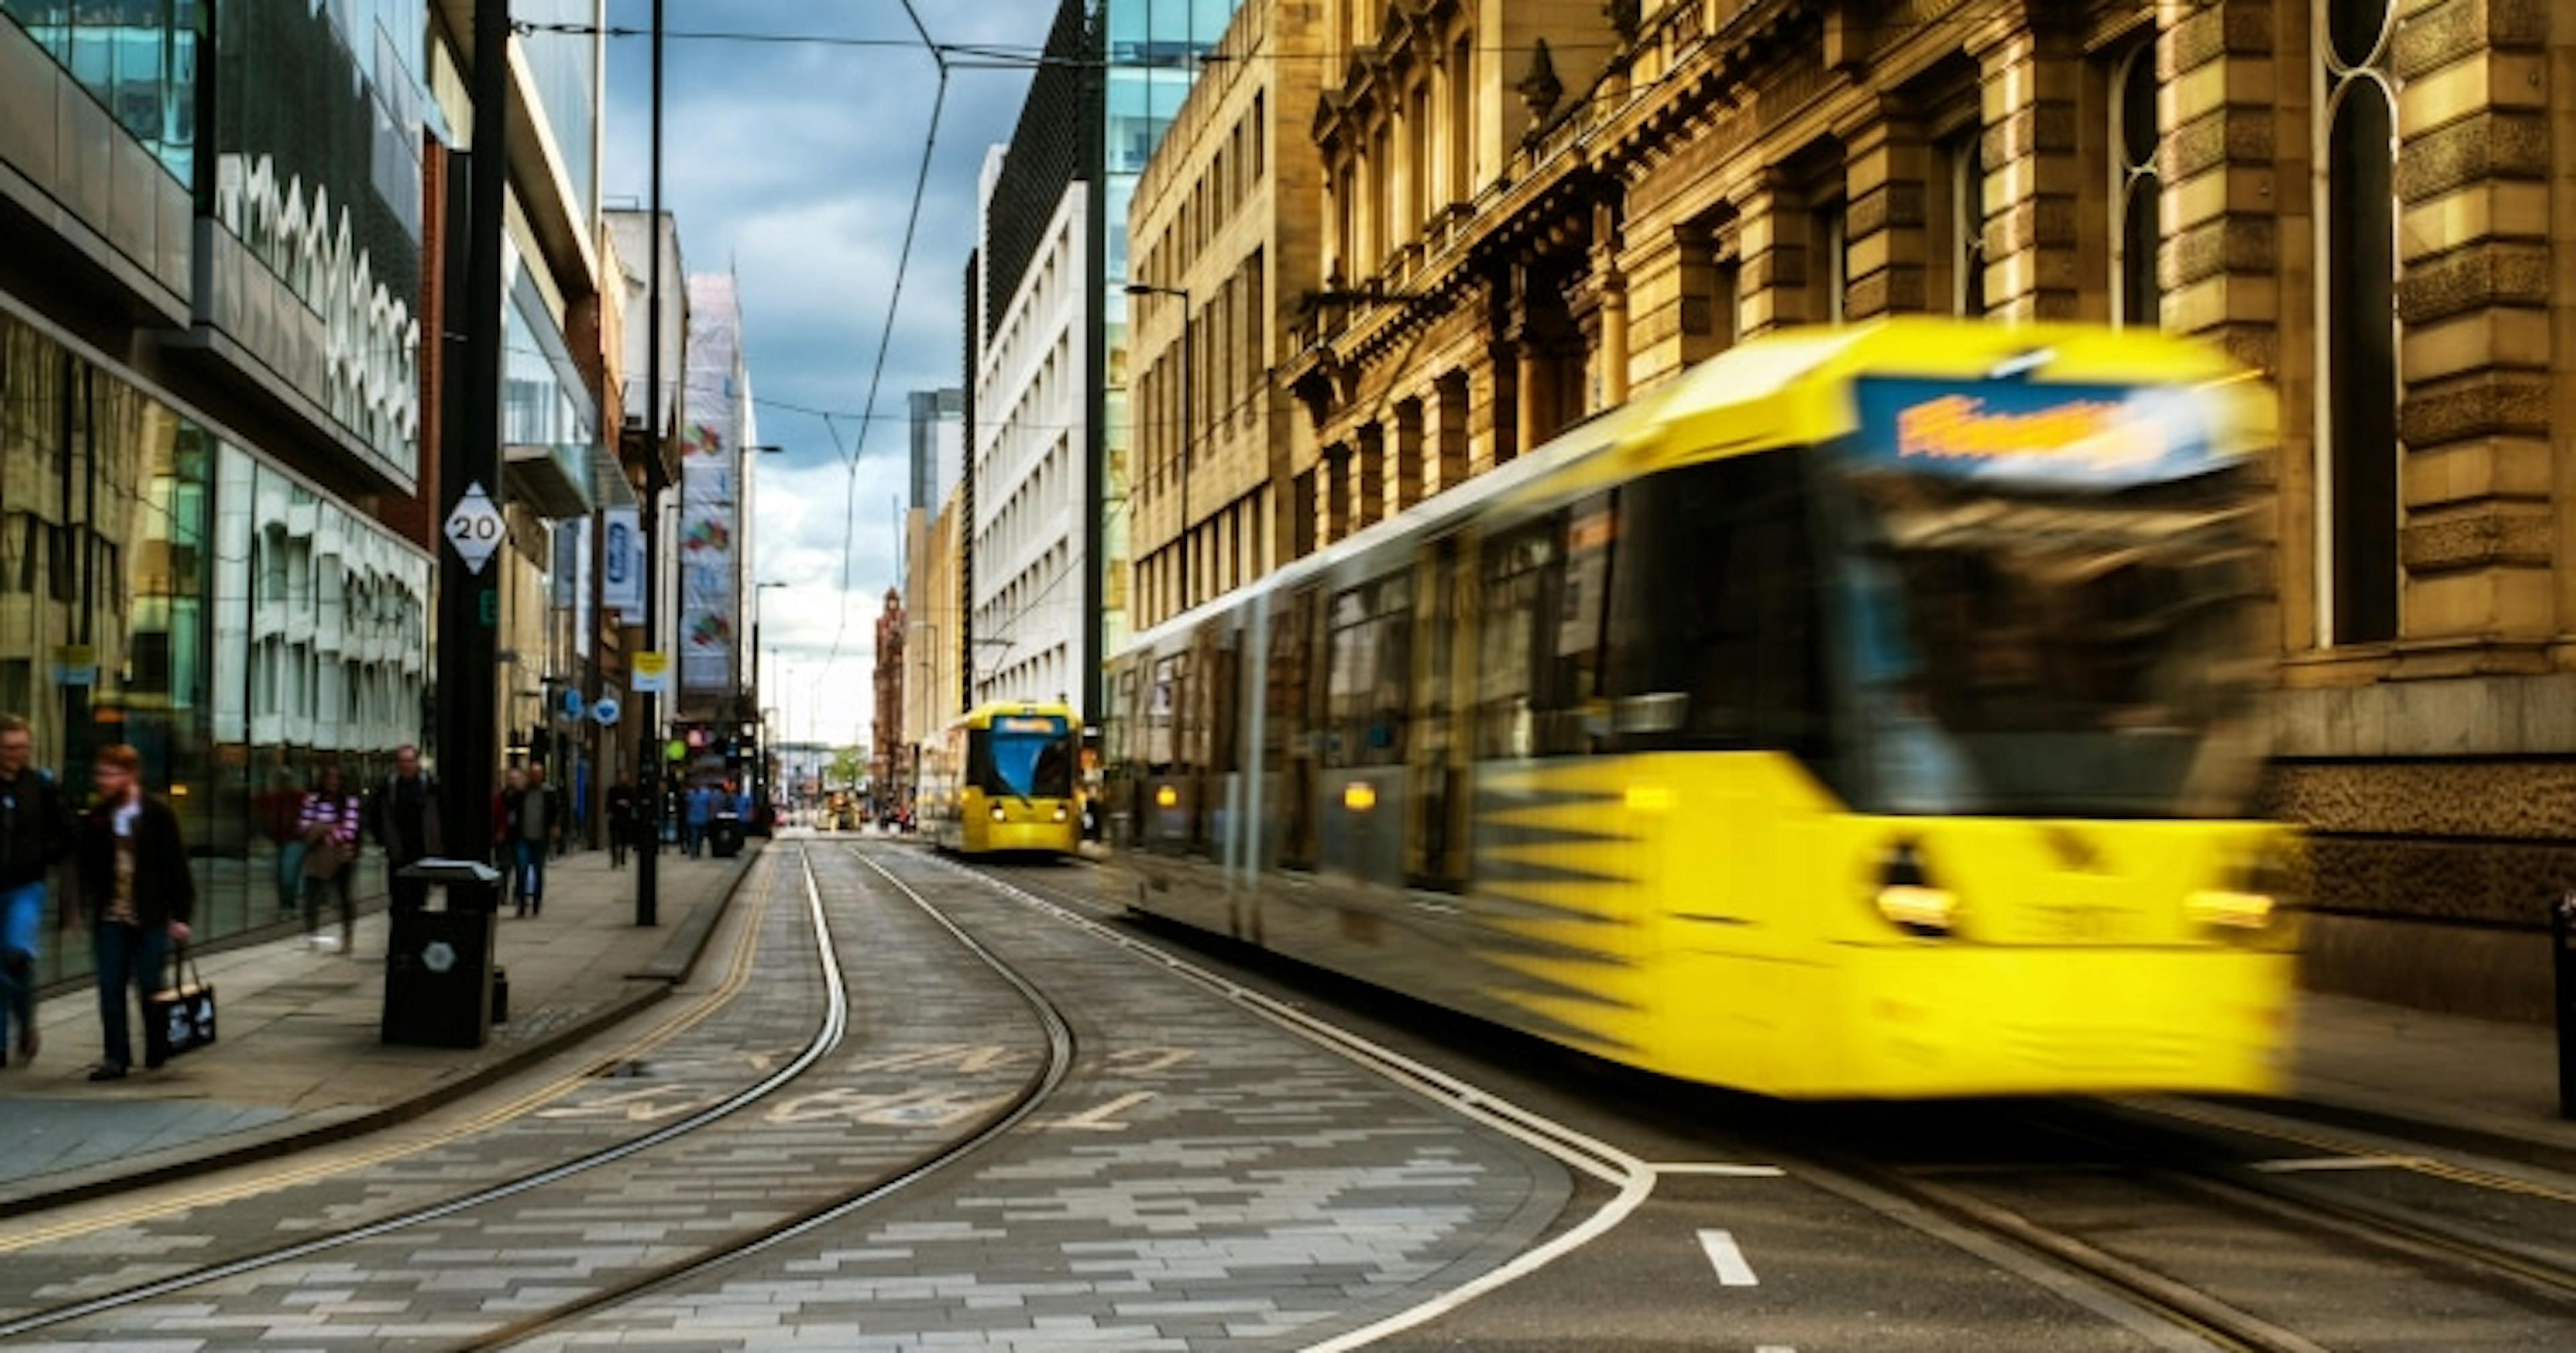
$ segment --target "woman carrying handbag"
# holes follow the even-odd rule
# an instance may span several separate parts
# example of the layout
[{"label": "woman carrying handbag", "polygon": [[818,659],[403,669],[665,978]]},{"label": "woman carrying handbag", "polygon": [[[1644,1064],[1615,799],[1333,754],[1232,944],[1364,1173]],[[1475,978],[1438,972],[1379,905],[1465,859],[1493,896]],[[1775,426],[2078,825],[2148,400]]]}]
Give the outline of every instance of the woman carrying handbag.
[{"label": "woman carrying handbag", "polygon": [[337,764],[325,764],[319,771],[316,788],[304,796],[298,820],[299,839],[303,845],[304,924],[307,941],[317,944],[323,892],[337,892],[341,925],[340,949],[351,953],[354,945],[355,905],[351,887],[362,819],[358,797],[345,791]]}]

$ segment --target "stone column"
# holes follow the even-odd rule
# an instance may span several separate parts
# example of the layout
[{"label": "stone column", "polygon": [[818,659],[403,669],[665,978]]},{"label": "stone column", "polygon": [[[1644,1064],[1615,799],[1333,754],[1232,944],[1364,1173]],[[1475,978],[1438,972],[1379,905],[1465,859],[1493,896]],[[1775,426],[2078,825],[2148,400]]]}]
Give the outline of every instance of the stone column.
[{"label": "stone column", "polygon": [[2285,298],[2280,242],[2295,231],[2303,240],[2314,228],[2307,156],[2310,79],[2294,53],[2286,63],[2274,45],[2279,24],[2307,25],[2306,14],[2276,15],[2271,0],[2221,0],[2206,6],[2160,6],[2157,56],[2162,154],[2160,213],[2166,237],[2159,262],[2164,327],[2214,344],[2273,381],[2282,411],[2277,448],[2267,450],[2261,466],[2277,487],[2274,510],[2255,517],[2256,536],[2266,542],[2267,592],[2277,597],[2278,615],[2266,623],[2289,652],[2313,649],[2317,631],[2314,443],[2311,413],[2316,397],[2312,348],[2286,352],[2281,341],[2284,315],[2310,313],[2313,291]]},{"label": "stone column", "polygon": [[1811,313],[1807,205],[1804,195],[1774,172],[1767,172],[1731,196],[1738,215],[1741,268],[1738,331],[1749,337],[1818,317]]},{"label": "stone column", "polygon": [[[2576,491],[2576,471],[2552,464],[2551,413],[2576,409],[2552,384],[2552,230],[2576,244],[2550,213],[2551,179],[2568,160],[2553,161],[2549,98],[2554,82],[2566,101],[2565,70],[2552,82],[2549,65],[2550,6],[2451,0],[2422,7],[2396,35],[2387,62],[2397,81],[2401,366],[2405,397],[2400,409],[2403,593],[2399,612],[2404,639],[2499,639],[2537,644],[2567,630],[2560,617],[2576,614],[2576,571],[2553,576],[2550,565],[2564,531],[2552,509],[2553,478]],[[2491,651],[2481,667],[2542,665],[2538,654],[2509,659]],[[2404,665],[2427,675],[2448,674],[2419,654]]]},{"label": "stone column", "polygon": [[[2080,280],[2078,201],[2086,169],[2077,156],[2079,97],[2083,76],[2082,54],[2077,39],[2050,19],[2021,16],[1998,21],[1971,42],[1982,69],[1985,255],[1987,313],[2003,320],[2058,320],[2078,317]],[[2192,7],[2168,5],[2159,7],[2169,14]]]},{"label": "stone column", "polygon": [[1866,99],[1863,111],[1835,130],[1845,145],[1847,276],[1846,317],[1856,322],[1894,312],[1919,312],[1927,309],[1927,182],[1931,169],[1931,150],[1921,131],[1918,112],[1889,97]]}]

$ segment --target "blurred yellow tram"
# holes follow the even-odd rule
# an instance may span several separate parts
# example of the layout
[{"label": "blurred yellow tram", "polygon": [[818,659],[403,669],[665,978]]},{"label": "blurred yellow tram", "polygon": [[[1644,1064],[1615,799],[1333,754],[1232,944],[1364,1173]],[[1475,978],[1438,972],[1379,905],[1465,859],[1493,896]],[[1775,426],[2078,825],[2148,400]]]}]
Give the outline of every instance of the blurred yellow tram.
[{"label": "blurred yellow tram", "polygon": [[924,747],[915,803],[918,826],[936,845],[965,854],[1022,853],[1071,854],[1079,847],[1080,811],[1074,777],[1082,725],[1073,708],[1060,703],[1003,702],[977,707],[955,721],[937,741]]},{"label": "blurred yellow tram", "polygon": [[1103,803],[1112,898],[1657,1073],[1788,1097],[1932,1097],[2080,1091],[2272,1091],[2282,1071],[2305,856],[2287,828],[2241,818],[2260,764],[2258,496],[2244,457],[2270,430],[2266,393],[2209,350],[2151,333],[1899,320],[1754,340],[1500,468],[1138,637],[1108,663]]}]

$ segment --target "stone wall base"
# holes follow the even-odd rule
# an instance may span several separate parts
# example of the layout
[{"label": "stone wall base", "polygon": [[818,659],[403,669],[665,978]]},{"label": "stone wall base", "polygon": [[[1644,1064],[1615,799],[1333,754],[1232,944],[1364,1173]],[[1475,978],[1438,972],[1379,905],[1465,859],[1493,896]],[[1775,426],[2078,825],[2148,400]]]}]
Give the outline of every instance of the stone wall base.
[{"label": "stone wall base", "polygon": [[2359,997],[2440,1012],[2533,1023],[2548,1022],[2552,1012],[2552,977],[2547,933],[2462,926],[2387,917],[2316,915],[2308,918],[2301,984],[2313,991]]}]

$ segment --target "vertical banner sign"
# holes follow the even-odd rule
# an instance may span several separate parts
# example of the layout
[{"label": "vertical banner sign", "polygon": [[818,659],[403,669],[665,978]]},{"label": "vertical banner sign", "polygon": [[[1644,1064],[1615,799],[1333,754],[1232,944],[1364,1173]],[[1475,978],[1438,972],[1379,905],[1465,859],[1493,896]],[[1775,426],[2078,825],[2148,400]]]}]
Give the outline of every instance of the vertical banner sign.
[{"label": "vertical banner sign", "polygon": [[626,624],[638,624],[643,618],[642,566],[643,559],[638,508],[609,508],[600,514],[603,528],[601,605],[620,614]]},{"label": "vertical banner sign", "polygon": [[701,710],[733,693],[739,648],[740,593],[737,545],[741,530],[738,476],[744,429],[745,378],[740,351],[740,314],[731,276],[696,276],[689,280],[690,314],[678,551],[681,613],[676,644],[680,709]]}]

